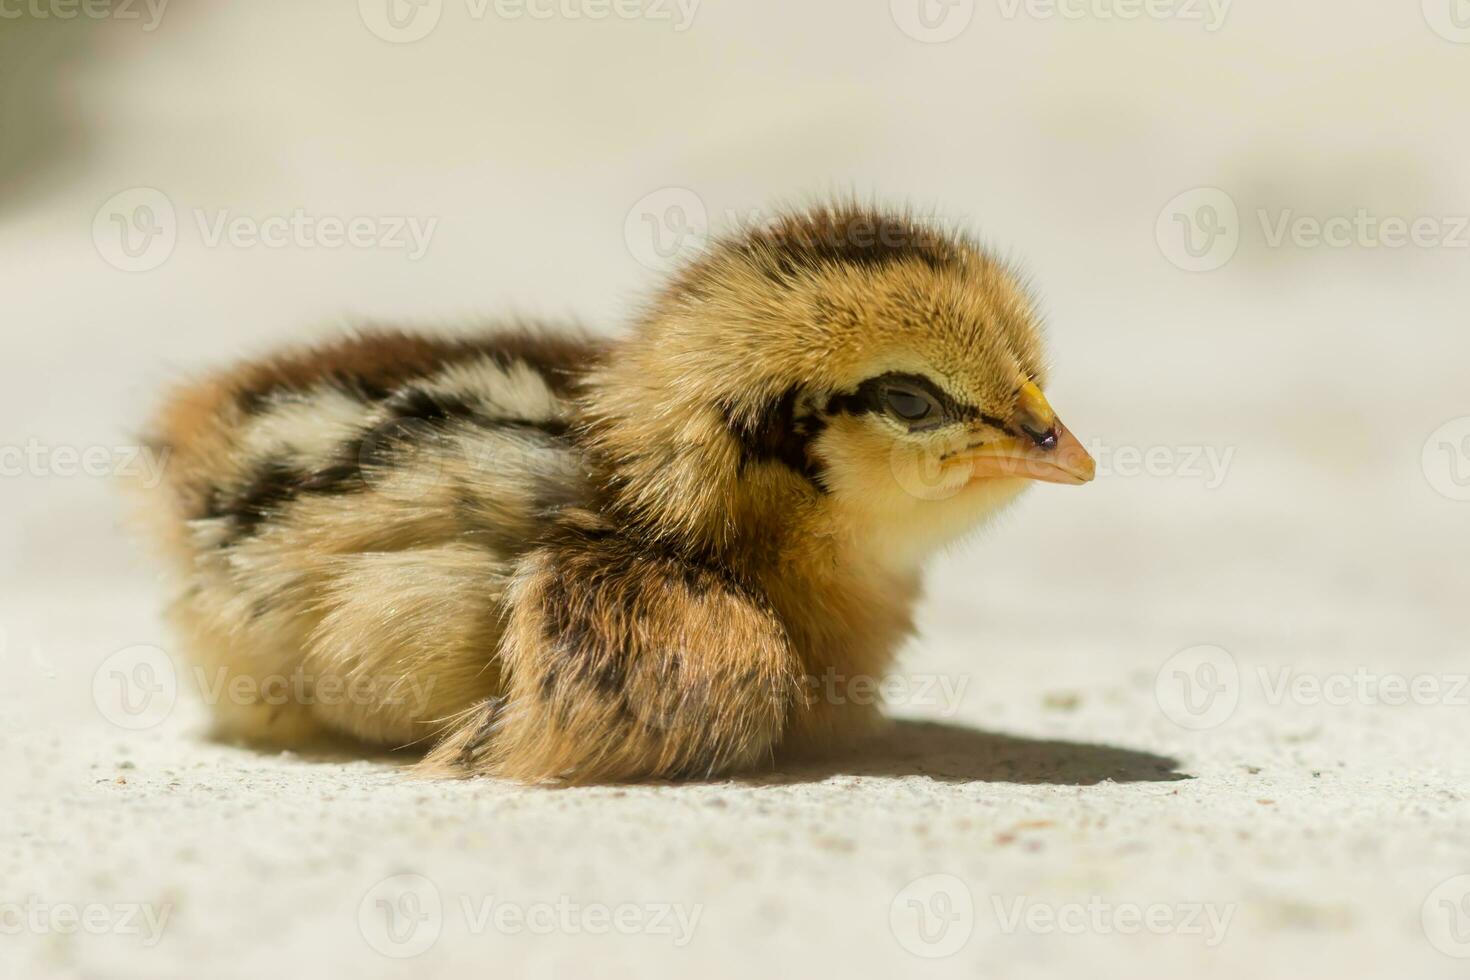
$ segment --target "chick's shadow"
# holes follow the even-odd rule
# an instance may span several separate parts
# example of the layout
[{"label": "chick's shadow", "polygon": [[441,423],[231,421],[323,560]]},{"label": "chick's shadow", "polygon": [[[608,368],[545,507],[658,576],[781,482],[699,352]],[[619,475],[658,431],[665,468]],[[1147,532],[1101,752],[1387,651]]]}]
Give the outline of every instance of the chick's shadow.
[{"label": "chick's shadow", "polygon": [[844,750],[819,756],[777,760],[776,771],[753,777],[750,782],[761,784],[814,782],[836,775],[891,777],[919,775],[946,782],[982,782],[1087,786],[1103,783],[1169,782],[1194,778],[1179,771],[1180,761],[1169,757],[1103,744],[1021,738],[943,722],[894,720],[878,733]]},{"label": "chick's shadow", "polygon": [[[818,782],[837,775],[884,777],[922,776],[946,783],[984,782],[1029,785],[1093,786],[1102,783],[1170,782],[1195,778],[1178,770],[1181,762],[1170,757],[1103,744],[1023,738],[937,721],[893,720],[872,736],[825,754],[800,756],[778,755],[773,769],[734,777],[737,782],[751,786],[774,786]],[[289,755],[311,764],[339,764],[366,761],[391,766],[410,766],[424,755],[421,744],[397,749],[368,748],[346,737],[327,736],[289,749]],[[273,754],[283,752],[282,747],[211,736],[207,739],[216,744]]]}]

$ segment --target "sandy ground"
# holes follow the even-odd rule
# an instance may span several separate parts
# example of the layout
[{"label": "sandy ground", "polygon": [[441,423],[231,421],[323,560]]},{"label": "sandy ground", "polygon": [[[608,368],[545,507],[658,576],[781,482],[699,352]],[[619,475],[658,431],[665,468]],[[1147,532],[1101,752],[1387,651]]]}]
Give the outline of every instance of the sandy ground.
[{"label": "sandy ground", "polygon": [[[200,708],[153,677],[125,673],[130,709],[111,672],[136,670],[118,641],[161,644],[154,591],[115,584],[66,598],[51,590],[7,588],[2,609],[8,626],[5,784],[14,794],[3,828],[5,898],[35,923],[0,945],[15,976],[255,976],[288,968],[293,975],[453,975],[492,968],[514,974],[727,975],[800,970],[872,975],[1198,977],[1275,976],[1464,976],[1463,900],[1470,888],[1466,665],[1455,601],[1429,580],[1414,588],[1380,589],[1346,561],[1317,588],[1291,588],[1306,554],[1334,549],[1325,531],[1295,529],[1260,566],[1285,568],[1276,582],[1255,583],[1248,569],[1200,575],[1135,559],[1128,582],[1109,580],[1111,534],[1147,523],[1127,494],[1090,510],[1092,527],[1064,517],[1080,500],[1060,492],[1028,502],[1011,526],[938,569],[921,639],[904,661],[898,723],[886,737],[829,764],[707,784],[547,790],[484,782],[425,782],[404,775],[401,760],[340,753],[265,755],[200,739]],[[1263,515],[1218,523],[1194,540],[1222,550],[1276,538],[1279,528]],[[1400,543],[1432,569],[1438,534],[1405,522]],[[65,905],[99,907],[100,934],[66,933]],[[1421,684],[1409,704],[1390,678]],[[1205,641],[1229,651],[1176,655]],[[1183,525],[1155,529],[1165,540],[1188,533]],[[994,567],[1024,569],[1000,585]],[[1166,560],[1173,547],[1138,544]],[[1069,549],[1089,559],[1049,562]]]},{"label": "sandy ground", "polygon": [[[1,27],[6,147],[0,158],[1,446],[38,449],[0,482],[0,967],[12,977],[725,975],[1463,978],[1470,967],[1470,661],[1465,614],[1470,458],[1464,249],[1271,244],[1280,214],[1446,217],[1469,212],[1463,96],[1470,49],[1434,32],[1415,5],[1236,5],[1224,26],[1005,18],[989,7],[951,44],[919,43],[878,6],[708,2],[685,33],[658,23],[469,22],[448,7],[443,28],[413,45],[381,41],[342,3],[177,4],[157,28],[82,21]],[[1033,271],[1050,316],[1058,408],[1099,453],[1104,476],[1088,489],[1039,488],[994,528],[934,563],[918,636],[891,687],[893,731],[829,763],[716,783],[556,790],[408,778],[399,759],[328,747],[310,754],[267,754],[210,742],[158,616],[167,586],[122,525],[111,481],[160,385],[182,372],[357,319],[455,323],[504,309],[576,316],[612,330],[656,273],[643,218],[670,221],[692,197],[712,220],[832,185],[913,197],[978,226]],[[210,243],[219,210],[257,220],[299,208],[319,216],[414,215],[438,219],[429,252]],[[1204,273],[1165,241],[1170,198],[1197,188],[1223,188],[1242,212],[1238,255]],[[104,241],[114,195],[139,187],[162,191],[179,217],[176,248],[132,273]],[[101,450],[105,473],[87,477],[65,451]]]}]

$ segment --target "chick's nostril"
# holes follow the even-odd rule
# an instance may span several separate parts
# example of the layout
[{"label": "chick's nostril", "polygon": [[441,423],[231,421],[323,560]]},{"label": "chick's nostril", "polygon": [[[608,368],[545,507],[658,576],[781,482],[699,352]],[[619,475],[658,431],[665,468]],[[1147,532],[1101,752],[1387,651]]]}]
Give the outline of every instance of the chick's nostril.
[{"label": "chick's nostril", "polygon": [[1023,425],[1022,428],[1026,435],[1040,448],[1047,451],[1055,449],[1059,440],[1059,436],[1054,426],[1044,429],[1035,429],[1029,426]]}]

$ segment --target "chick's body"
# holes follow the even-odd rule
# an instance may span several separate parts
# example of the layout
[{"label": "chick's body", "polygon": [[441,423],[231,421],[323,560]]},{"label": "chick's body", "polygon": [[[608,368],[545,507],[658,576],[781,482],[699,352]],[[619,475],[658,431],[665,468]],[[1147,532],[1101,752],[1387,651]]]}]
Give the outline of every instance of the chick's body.
[{"label": "chick's body", "polygon": [[783,748],[825,744],[876,722],[870,693],[908,632],[922,557],[1013,498],[1028,478],[1082,483],[1091,464],[1042,399],[1039,339],[1026,301],[1007,273],[972,245],[902,218],[832,207],[800,213],[717,247],[669,285],[628,339],[610,343],[571,332],[516,326],[457,341],[378,332],[244,366],[177,392],[158,418],[155,437],[170,453],[166,504],[153,510],[185,581],[172,616],[225,733],[288,744],[328,731],[387,745],[431,743],[430,769],[576,781],[717,774],[758,764]]}]

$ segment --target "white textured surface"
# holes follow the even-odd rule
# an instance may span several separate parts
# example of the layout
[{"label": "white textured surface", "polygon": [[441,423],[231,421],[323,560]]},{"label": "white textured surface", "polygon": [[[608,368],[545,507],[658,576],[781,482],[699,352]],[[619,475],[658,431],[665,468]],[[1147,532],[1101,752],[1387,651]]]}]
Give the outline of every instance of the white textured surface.
[{"label": "white textured surface", "polygon": [[[403,777],[395,760],[260,754],[198,741],[192,707],[182,704],[165,724],[140,734],[109,729],[90,708],[89,668],[116,635],[152,635],[146,599],[86,604],[88,622],[67,624],[77,607],[23,594],[7,599],[7,621],[55,638],[66,659],[30,687],[57,699],[20,708],[22,733],[8,740],[6,785],[19,789],[6,821],[4,875],[8,900],[171,906],[162,941],[148,949],[139,935],[7,935],[3,949],[21,976],[254,976],[294,963],[304,972],[378,976],[498,969],[516,975],[595,965],[615,976],[832,969],[860,975],[1233,976],[1295,976],[1307,961],[1316,975],[1454,977],[1464,966],[1431,948],[1420,927],[1420,907],[1435,885],[1470,868],[1464,708],[1271,708],[1248,682],[1237,714],[1217,731],[1193,735],[1162,719],[1153,694],[1157,663],[1178,641],[1146,622],[1119,623],[1135,652],[1078,640],[1042,646],[1021,632],[986,630],[985,672],[975,672],[966,610],[934,617],[927,665],[970,680],[962,711],[951,723],[903,723],[879,745],[823,768],[710,785],[531,790],[485,782],[423,782]],[[677,948],[674,935],[509,934],[473,926],[483,900],[527,906],[564,900],[580,906],[673,903],[698,916],[690,943]],[[891,907],[910,880],[932,874],[955,875],[973,895],[975,934],[953,958],[928,962],[907,953],[890,928]],[[1079,903],[1190,908],[1202,902],[1229,924],[1217,946],[1209,934],[1126,935],[1086,923],[1079,935],[1003,928],[1016,902],[1060,908]],[[425,875],[443,902],[437,942],[413,960],[380,956],[367,943],[361,901],[381,879],[404,874]],[[1463,658],[1363,659],[1388,671],[1463,671]],[[1336,670],[1340,656],[1313,657],[1302,644],[1297,668]]]},{"label": "white textured surface", "polygon": [[[629,208],[664,185],[694,188],[714,214],[836,184],[942,204],[1027,261],[1050,310],[1059,369],[1053,399],[1075,430],[1110,447],[1194,447],[1233,454],[1223,479],[1114,473],[1085,490],[1040,489],[994,530],[939,562],[904,676],[963,685],[953,704],[901,706],[917,722],[829,767],[719,784],[559,790],[405,779],[397,760],[263,755],[201,741],[199,708],[183,700],[159,726],[135,733],[111,725],[93,702],[93,676],[115,650],[169,642],[156,619],[163,586],[119,530],[107,481],[42,472],[0,480],[0,739],[0,963],[18,977],[557,975],[1101,977],[1463,977],[1468,969],[1426,937],[1420,914],[1437,885],[1470,871],[1470,715],[1465,601],[1470,505],[1435,492],[1449,473],[1420,464],[1430,432],[1469,412],[1464,250],[1269,249],[1255,230],[1225,270],[1187,276],[1158,254],[1153,229],[1163,203],[1191,186],[1224,186],[1245,210],[1449,216],[1466,211],[1464,88],[1470,51],[1428,31],[1416,5],[1238,4],[1215,35],[1181,23],[1006,20],[984,4],[968,34],[945,47],[907,41],[879,5],[706,2],[688,33],[648,24],[456,23],[407,48],[377,42],[344,3],[178,4],[149,35],[119,24],[52,23],[73,57],[10,60],[6,136],[27,113],[63,121],[55,157],[0,193],[2,444],[121,446],[161,382],[180,370],[302,335],[305,325],[351,316],[439,321],[514,307],[616,324],[648,274],[623,238]],[[179,208],[437,215],[433,248],[416,264],[393,252],[206,247],[190,223],[168,263],[130,276],[103,263],[90,236],[99,203],[139,184],[164,189]],[[489,898],[513,906],[671,904],[699,917],[686,946],[663,934],[509,933],[474,923]],[[1191,732],[1160,710],[1155,680],[1175,652],[1207,643],[1230,650],[1240,678],[1238,708],[1217,727]],[[442,900],[437,942],[413,959],[375,952],[378,882],[421,874]],[[957,878],[974,906],[940,942],[974,931],[950,958],[927,960],[902,943],[910,882],[934,874]],[[1285,669],[1313,678],[1394,674],[1438,684],[1437,704],[1323,703],[1275,691]],[[168,905],[163,936],[68,934],[14,918],[16,906]],[[1128,935],[1105,915],[1135,907],[1184,915],[1197,904],[1229,919],[1220,943],[1185,929]],[[1031,917],[1059,911],[1069,931],[1005,926],[1018,901]],[[1470,933],[1470,907],[1449,907],[1430,900],[1431,922]]]}]

